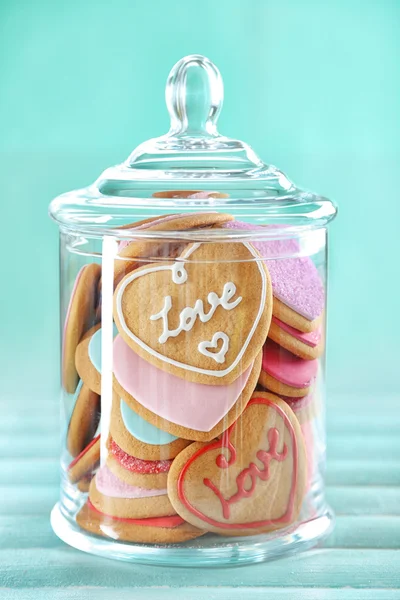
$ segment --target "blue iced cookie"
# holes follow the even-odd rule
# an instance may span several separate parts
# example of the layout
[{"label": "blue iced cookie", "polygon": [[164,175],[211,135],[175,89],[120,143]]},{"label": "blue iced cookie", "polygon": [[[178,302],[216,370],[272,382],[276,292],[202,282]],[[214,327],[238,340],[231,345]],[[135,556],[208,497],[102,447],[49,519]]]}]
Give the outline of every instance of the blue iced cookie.
[{"label": "blue iced cookie", "polygon": [[[101,394],[101,379],[102,357],[102,333],[101,324],[97,324],[88,331],[83,337],[76,350],[75,358],[76,368],[81,379],[90,389],[98,394]],[[117,332],[114,324],[113,334],[114,338]]]},{"label": "blue iced cookie", "polygon": [[145,420],[131,409],[118,395],[114,393],[111,415],[110,428],[110,434],[120,448],[132,456],[145,460],[165,460],[174,458],[180,451],[191,443],[191,441],[176,437],[156,427]]}]

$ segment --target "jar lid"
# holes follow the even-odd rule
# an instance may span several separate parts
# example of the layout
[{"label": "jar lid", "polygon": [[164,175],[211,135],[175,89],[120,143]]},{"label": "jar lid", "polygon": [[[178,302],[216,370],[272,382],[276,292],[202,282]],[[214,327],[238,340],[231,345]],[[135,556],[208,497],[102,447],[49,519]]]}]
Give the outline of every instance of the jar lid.
[{"label": "jar lid", "polygon": [[223,83],[219,70],[209,59],[200,55],[191,55],[180,60],[170,72],[166,86],[166,104],[172,121],[168,134],[147,141],[138,146],[124,163],[105,170],[93,184],[85,188],[64,194],[54,199],[50,206],[50,216],[62,226],[89,233],[113,233],[125,225],[155,214],[161,215],[173,212],[186,213],[204,211],[220,211],[231,214],[236,218],[260,225],[279,224],[285,228],[306,229],[324,226],[336,215],[336,207],[330,200],[298,188],[276,167],[265,164],[247,143],[218,134],[217,123],[223,101]]}]

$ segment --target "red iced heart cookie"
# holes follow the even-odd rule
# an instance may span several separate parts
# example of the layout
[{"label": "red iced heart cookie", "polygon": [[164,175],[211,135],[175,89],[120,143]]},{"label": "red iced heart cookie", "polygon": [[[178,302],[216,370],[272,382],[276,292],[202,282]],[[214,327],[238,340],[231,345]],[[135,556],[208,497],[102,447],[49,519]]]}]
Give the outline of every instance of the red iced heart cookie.
[{"label": "red iced heart cookie", "polygon": [[168,472],[171,464],[171,460],[145,460],[129,455],[125,452],[111,439],[109,443],[109,448],[111,453],[125,469],[132,472],[145,475],[148,474],[156,474]]},{"label": "red iced heart cookie", "polygon": [[144,543],[171,544],[186,541],[201,536],[204,532],[185,522],[176,515],[163,517],[137,519],[119,518],[103,513],[96,509],[89,500],[81,509],[77,515],[77,524],[82,528],[97,535],[121,541]]},{"label": "red iced heart cookie", "polygon": [[106,463],[111,472],[117,477],[128,484],[148,489],[162,489],[166,488],[167,480],[167,474],[172,462],[171,460],[142,460],[126,453],[116,444],[114,440],[109,439],[107,444],[109,451]]},{"label": "red iced heart cookie", "polygon": [[168,477],[168,493],[172,504],[180,516],[197,527],[225,535],[252,535],[258,532],[267,532],[288,526],[297,519],[305,492],[307,463],[304,443],[299,424],[293,412],[287,404],[272,394],[255,392],[243,414],[223,435],[219,440],[209,443],[195,443],[183,450],[173,462]]}]

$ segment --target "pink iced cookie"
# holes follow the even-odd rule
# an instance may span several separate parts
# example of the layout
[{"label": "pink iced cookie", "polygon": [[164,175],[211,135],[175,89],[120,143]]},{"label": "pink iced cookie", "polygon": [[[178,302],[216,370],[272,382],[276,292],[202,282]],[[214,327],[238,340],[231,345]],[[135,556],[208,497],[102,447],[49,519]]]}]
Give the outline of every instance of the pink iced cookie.
[{"label": "pink iced cookie", "polygon": [[107,465],[103,465],[96,474],[96,486],[99,492],[107,496],[117,498],[128,498],[132,499],[145,498],[167,494],[167,489],[148,489],[142,488],[128,484],[117,477],[110,471]]},{"label": "pink iced cookie", "polygon": [[[310,257],[274,258],[289,254],[296,255],[299,251],[299,244],[295,239],[283,240],[257,241],[251,242],[265,260],[271,277],[274,296],[288,307],[309,321],[314,321],[323,313],[325,298],[323,283],[316,267]],[[266,227],[256,225],[239,221],[233,221],[223,225],[224,228],[240,230],[250,230],[267,231]]]},{"label": "pink iced cookie", "polygon": [[91,482],[89,490],[89,502],[98,510],[107,515],[118,518],[139,519],[145,519],[155,517],[171,516],[177,514],[172,506],[168,497],[166,486],[159,489],[150,488],[146,489],[140,486],[132,485],[124,481],[116,475],[104,464],[99,470]]},{"label": "pink iced cookie", "polygon": [[318,358],[322,355],[324,348],[324,344],[322,332],[323,330],[322,325],[315,330],[307,333],[300,331],[277,318],[273,315],[268,336],[268,337],[278,344],[278,345],[299,357],[306,360],[312,360]]},{"label": "pink iced cookie", "polygon": [[314,331],[307,333],[302,332],[281,321],[277,318],[273,316],[272,321],[278,325],[282,329],[298,340],[310,347],[315,348],[320,343],[322,335],[320,328]]},{"label": "pink iced cookie", "polygon": [[137,355],[124,341],[119,334],[114,341],[114,386],[117,392],[135,412],[152,424],[178,437],[200,441],[208,441],[224,430],[228,421],[234,421],[246,405],[256,384],[260,368],[261,357],[257,357],[256,361],[231,384],[215,386],[191,382],[161,370]]},{"label": "pink iced cookie", "polygon": [[264,347],[262,365],[262,369],[272,376],[283,383],[292,387],[305,388],[310,386],[317,372],[317,361],[309,361],[303,360],[295,356],[283,349],[273,342],[267,341]]},{"label": "pink iced cookie", "polygon": [[263,386],[277,394],[292,397],[303,397],[307,395],[316,376],[318,367],[318,360],[304,360],[283,349],[271,340],[267,340],[263,350],[262,369],[259,381]]}]

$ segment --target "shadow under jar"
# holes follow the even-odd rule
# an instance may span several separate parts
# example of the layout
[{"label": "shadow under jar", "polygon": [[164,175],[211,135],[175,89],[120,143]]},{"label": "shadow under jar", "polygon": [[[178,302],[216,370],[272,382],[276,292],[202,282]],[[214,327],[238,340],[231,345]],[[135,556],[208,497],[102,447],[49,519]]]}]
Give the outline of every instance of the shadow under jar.
[{"label": "shadow under jar", "polygon": [[123,164],[106,170],[92,186],[55,198],[49,211],[60,227],[61,279],[63,449],[61,459],[61,496],[51,515],[52,528],[61,539],[81,550],[113,558],[146,563],[193,566],[256,562],[313,546],[331,531],[334,517],[324,498],[325,424],[326,227],[337,211],[329,200],[298,189],[280,170],[264,164],[247,144],[220,135],[215,127],[223,99],[222,80],[216,67],[205,57],[193,55],[179,61],[169,75],[165,92],[172,125],[168,134],[140,145]]}]

